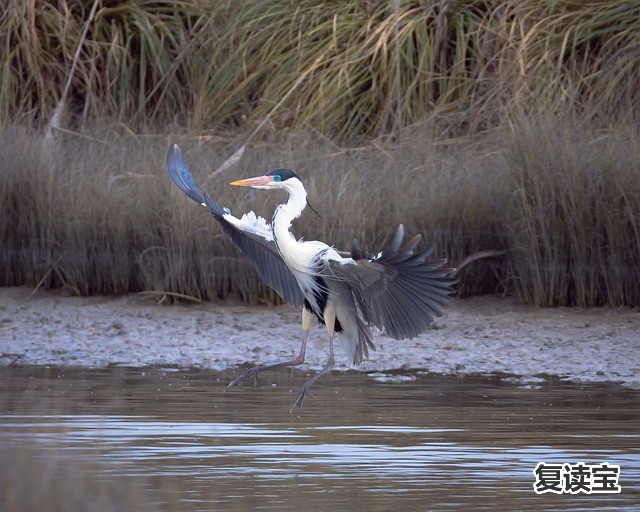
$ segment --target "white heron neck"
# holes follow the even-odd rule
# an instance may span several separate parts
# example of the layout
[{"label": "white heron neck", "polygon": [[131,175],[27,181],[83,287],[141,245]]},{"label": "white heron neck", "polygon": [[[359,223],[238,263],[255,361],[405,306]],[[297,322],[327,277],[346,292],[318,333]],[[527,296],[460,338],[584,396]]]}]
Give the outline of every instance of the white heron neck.
[{"label": "white heron neck", "polygon": [[314,243],[297,241],[290,231],[291,223],[300,216],[307,204],[307,194],[301,182],[297,180],[288,180],[286,189],[289,194],[288,202],[277,207],[272,221],[273,225],[274,236],[278,249],[287,265],[294,271],[303,272],[308,272],[309,266],[315,255],[318,249]]},{"label": "white heron neck", "polygon": [[275,237],[280,240],[288,239],[293,237],[289,230],[293,221],[300,216],[306,205],[307,193],[300,181],[296,180],[291,180],[286,189],[289,194],[287,202],[279,206],[274,213],[273,222],[273,226]]}]

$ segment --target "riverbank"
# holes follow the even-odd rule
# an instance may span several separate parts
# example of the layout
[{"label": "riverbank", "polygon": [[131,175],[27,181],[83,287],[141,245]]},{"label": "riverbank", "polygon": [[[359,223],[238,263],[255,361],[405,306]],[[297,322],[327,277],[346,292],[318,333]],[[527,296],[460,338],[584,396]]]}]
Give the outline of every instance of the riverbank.
[{"label": "riverbank", "polygon": [[[131,295],[123,297],[71,297],[41,290],[30,296],[32,290],[26,287],[0,288],[0,364],[106,366],[111,365],[138,366],[157,365],[225,369],[241,365],[277,361],[297,353],[300,337],[299,312],[289,306],[265,307],[211,303],[191,305],[159,305],[149,296]],[[537,382],[540,378],[553,375],[567,380],[588,382],[612,381],[640,389],[640,310],[631,308],[562,308],[544,309],[522,305],[511,299],[484,296],[456,301],[434,325],[432,329],[412,340],[393,340],[381,334],[377,339],[377,351],[357,370],[369,372],[377,379],[408,379],[394,370],[414,370],[445,374],[505,373],[525,382]],[[316,370],[324,363],[328,349],[326,335],[319,326],[312,329],[306,363],[300,368]],[[349,369],[338,348],[337,361],[339,370]]]}]

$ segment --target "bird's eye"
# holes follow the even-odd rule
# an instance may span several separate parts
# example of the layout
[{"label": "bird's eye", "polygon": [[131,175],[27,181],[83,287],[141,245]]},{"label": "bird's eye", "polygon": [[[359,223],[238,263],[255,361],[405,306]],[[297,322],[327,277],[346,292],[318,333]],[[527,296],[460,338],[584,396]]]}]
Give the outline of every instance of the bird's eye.
[{"label": "bird's eye", "polygon": [[275,182],[281,182],[281,176],[277,175],[273,175],[272,180]]}]

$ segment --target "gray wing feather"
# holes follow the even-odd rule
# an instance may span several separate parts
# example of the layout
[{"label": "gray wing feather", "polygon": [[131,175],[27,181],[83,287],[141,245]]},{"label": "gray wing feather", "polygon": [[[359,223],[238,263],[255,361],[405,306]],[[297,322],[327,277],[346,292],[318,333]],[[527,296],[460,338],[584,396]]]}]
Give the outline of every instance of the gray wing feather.
[{"label": "gray wing feather", "polygon": [[[174,143],[170,148],[167,155],[167,169],[170,176],[174,182],[188,197],[201,204],[204,205],[204,198],[196,186],[192,176],[178,146]],[[220,214],[223,213],[221,209]]]},{"label": "gray wing feather", "polygon": [[207,207],[229,237],[247,259],[253,263],[259,274],[266,284],[273,288],[285,301],[295,306],[301,307],[304,301],[304,297],[295,278],[282,259],[274,242],[266,239],[256,233],[245,231],[235,226],[226,220],[224,216],[231,212],[222,208],[207,194],[202,194],[197,188],[186,162],[176,144],[170,147],[167,157],[167,170],[174,183],[191,199]]},{"label": "gray wing feather", "polygon": [[331,270],[334,277],[348,283],[351,289],[352,295],[365,321],[384,331],[393,338],[400,339],[415,337],[431,325],[435,317],[441,316],[441,310],[449,304],[457,279],[450,277],[453,269],[445,268],[446,260],[427,260],[434,250],[433,244],[419,252],[415,251],[421,236],[416,236],[403,246],[404,229],[401,224],[388,248],[375,258],[368,256],[355,244],[351,254],[356,263],[330,262]]}]

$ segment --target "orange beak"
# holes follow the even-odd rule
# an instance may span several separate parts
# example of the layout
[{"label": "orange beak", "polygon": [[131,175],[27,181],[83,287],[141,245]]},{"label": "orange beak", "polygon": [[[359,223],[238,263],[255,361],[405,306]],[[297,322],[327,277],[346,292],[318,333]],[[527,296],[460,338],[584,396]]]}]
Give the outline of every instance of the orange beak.
[{"label": "orange beak", "polygon": [[231,182],[229,185],[236,186],[252,186],[250,187],[259,186],[265,186],[271,184],[273,180],[271,176],[260,176],[258,177],[243,179]]}]

